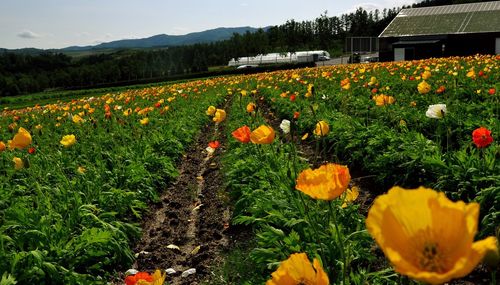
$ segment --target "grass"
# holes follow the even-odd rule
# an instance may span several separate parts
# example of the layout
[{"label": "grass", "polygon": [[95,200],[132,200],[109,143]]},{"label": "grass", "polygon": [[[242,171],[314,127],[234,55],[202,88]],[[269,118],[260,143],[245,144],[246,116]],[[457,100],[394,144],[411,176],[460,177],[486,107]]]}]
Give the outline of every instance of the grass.
[{"label": "grass", "polygon": [[260,266],[254,261],[250,257],[251,250],[256,246],[256,242],[254,238],[252,238],[241,242],[233,249],[222,255],[224,261],[222,265],[218,267],[215,272],[212,272],[212,278],[202,285],[228,285],[236,284],[241,285],[262,284],[267,280],[263,277],[267,276],[265,272],[258,270]]}]

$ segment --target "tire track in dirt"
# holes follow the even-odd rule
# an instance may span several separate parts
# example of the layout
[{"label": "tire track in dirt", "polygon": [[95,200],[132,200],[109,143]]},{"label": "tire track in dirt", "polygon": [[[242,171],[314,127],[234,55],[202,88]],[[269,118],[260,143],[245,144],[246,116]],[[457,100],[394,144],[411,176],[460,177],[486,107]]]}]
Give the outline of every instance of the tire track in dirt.
[{"label": "tire track in dirt", "polygon": [[[132,268],[142,271],[152,272],[156,269],[165,270],[172,267],[177,273],[167,275],[166,283],[171,284],[198,284],[209,277],[213,267],[218,265],[220,251],[227,247],[229,243],[227,228],[230,218],[228,200],[224,191],[220,170],[220,157],[224,149],[224,136],[218,134],[224,134],[224,122],[215,127],[212,123],[204,126],[204,129],[194,144],[181,159],[178,178],[161,195],[160,202],[154,205],[149,216],[145,220],[143,227],[143,235],[135,250],[137,259]],[[206,147],[214,138],[219,138],[221,145],[212,156],[206,152]],[[183,277],[182,272],[192,268],[196,269],[196,273]]]}]

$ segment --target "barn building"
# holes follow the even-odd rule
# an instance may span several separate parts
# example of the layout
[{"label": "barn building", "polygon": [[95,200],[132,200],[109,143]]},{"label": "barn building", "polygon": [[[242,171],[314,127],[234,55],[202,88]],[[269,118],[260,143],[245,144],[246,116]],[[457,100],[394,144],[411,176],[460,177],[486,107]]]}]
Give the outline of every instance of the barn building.
[{"label": "barn building", "polygon": [[462,56],[477,54],[500,54],[500,1],[418,8],[402,9],[393,20],[379,36],[379,61],[394,61],[420,59],[433,57]]}]

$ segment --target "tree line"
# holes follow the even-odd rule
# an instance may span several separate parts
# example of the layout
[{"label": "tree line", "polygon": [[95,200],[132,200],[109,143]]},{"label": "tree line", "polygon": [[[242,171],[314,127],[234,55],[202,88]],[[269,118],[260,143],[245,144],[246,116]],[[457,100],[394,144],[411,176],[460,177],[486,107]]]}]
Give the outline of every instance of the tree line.
[{"label": "tree line", "polygon": [[[206,72],[210,66],[224,66],[232,58],[254,55],[271,52],[283,52],[303,50],[326,50],[335,56],[343,52],[345,39],[354,36],[378,36],[396,15],[400,8],[369,11],[359,8],[354,12],[331,17],[326,12],[314,20],[298,22],[291,19],[284,24],[241,34],[234,34],[229,40],[183,46],[136,50],[130,49],[92,55],[79,58],[73,58],[62,53],[47,52],[36,55],[8,52],[0,53],[0,96],[7,96],[38,92],[51,89],[82,88],[122,83],[131,83],[143,80],[164,80],[172,76]],[[427,0],[416,5],[423,6],[452,4],[450,0]]]}]

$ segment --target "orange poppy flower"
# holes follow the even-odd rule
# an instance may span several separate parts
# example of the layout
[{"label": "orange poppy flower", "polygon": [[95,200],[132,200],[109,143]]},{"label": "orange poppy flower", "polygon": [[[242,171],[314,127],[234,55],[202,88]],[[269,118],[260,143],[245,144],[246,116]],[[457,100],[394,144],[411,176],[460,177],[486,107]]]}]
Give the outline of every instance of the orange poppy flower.
[{"label": "orange poppy flower", "polygon": [[266,285],[283,285],[304,284],[325,285],[329,285],[329,279],[318,260],[314,259],[312,265],[305,253],[296,253],[291,255],[288,259],[282,262],[276,271],[272,273],[272,278],[266,282]]},{"label": "orange poppy flower", "polygon": [[275,137],[275,133],[272,127],[264,125],[262,125],[250,133],[250,138],[251,142],[255,144],[271,144],[273,141]]},{"label": "orange poppy flower", "polygon": [[327,163],[314,170],[310,169],[303,170],[299,175],[296,182],[296,189],[313,198],[313,199],[328,200],[332,200],[338,197],[346,191],[351,178],[349,170],[346,166],[331,163]]},{"label": "orange poppy flower", "polygon": [[243,143],[247,143],[250,142],[250,136],[251,132],[249,127],[245,125],[232,132],[233,137],[239,141]]},{"label": "orange poppy flower", "polygon": [[255,103],[251,103],[253,102],[249,103],[248,103],[246,107],[246,111],[249,113],[254,112],[256,107]]},{"label": "orange poppy flower", "polygon": [[29,132],[25,129],[21,127],[20,127],[17,134],[14,137],[10,142],[9,140],[9,148],[12,149],[23,149],[30,145],[32,141],[32,138]]},{"label": "orange poppy flower", "polygon": [[126,277],[125,280],[126,285],[133,285],[137,284],[140,281],[153,282],[153,276],[146,272],[138,272],[138,273]]},{"label": "orange poppy flower", "polygon": [[220,146],[220,142],[216,140],[216,141],[209,142],[208,145],[210,147],[214,149],[218,148]]}]

